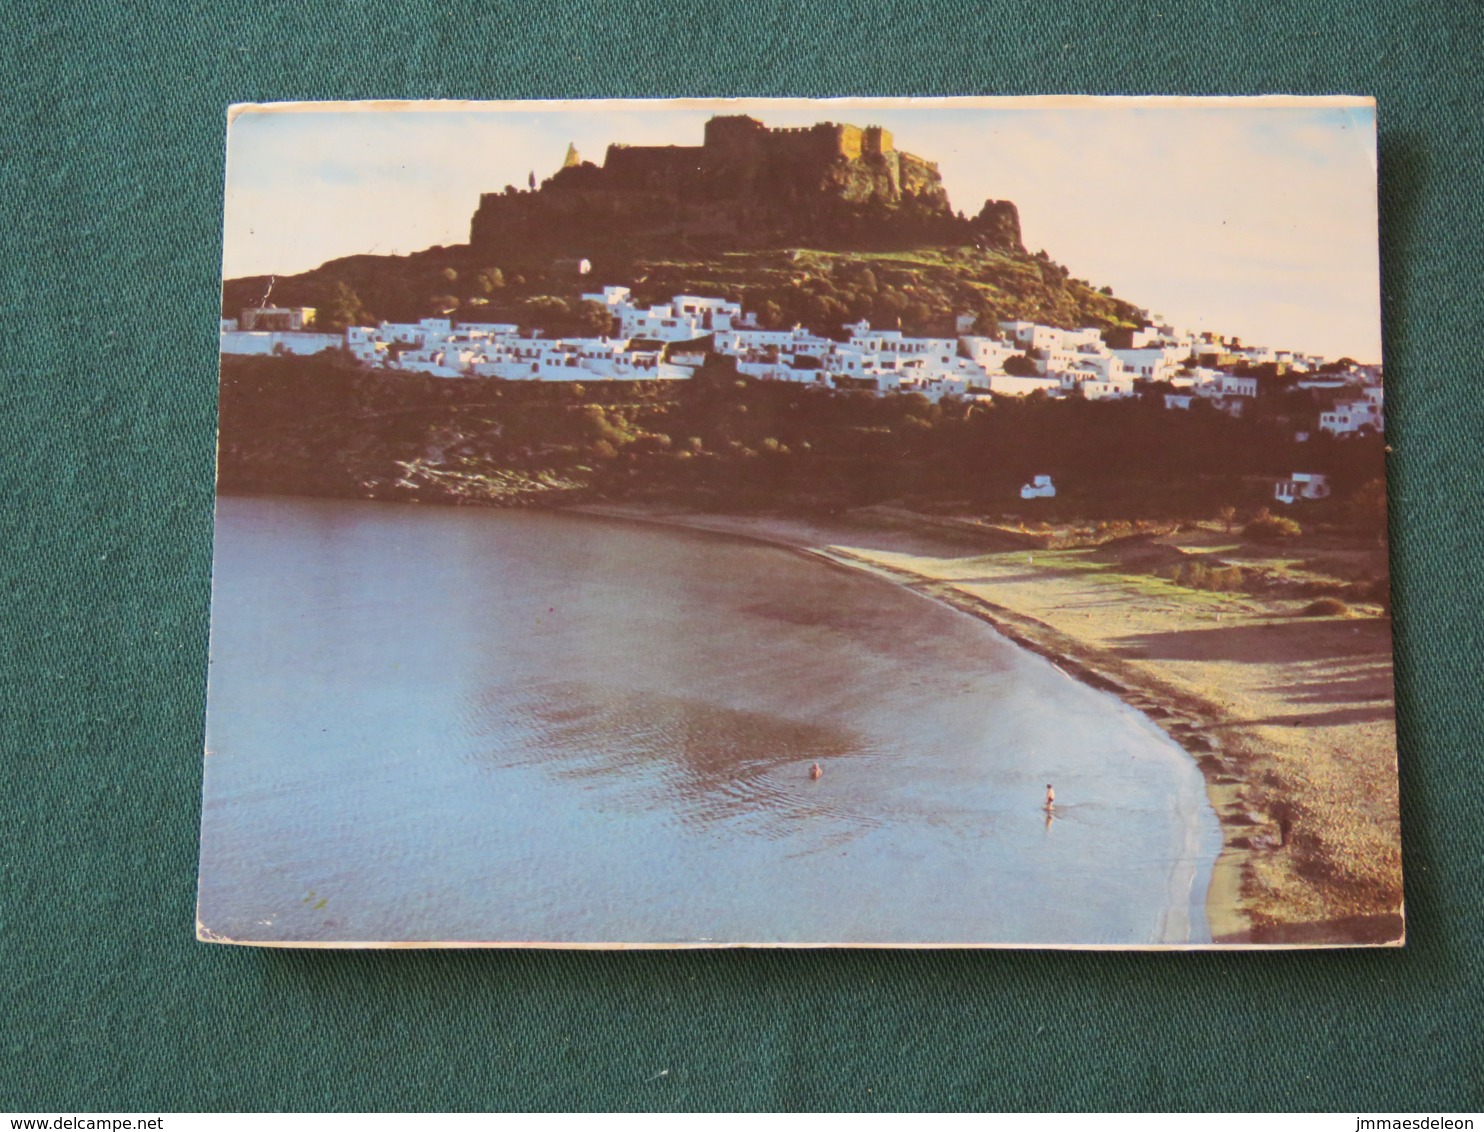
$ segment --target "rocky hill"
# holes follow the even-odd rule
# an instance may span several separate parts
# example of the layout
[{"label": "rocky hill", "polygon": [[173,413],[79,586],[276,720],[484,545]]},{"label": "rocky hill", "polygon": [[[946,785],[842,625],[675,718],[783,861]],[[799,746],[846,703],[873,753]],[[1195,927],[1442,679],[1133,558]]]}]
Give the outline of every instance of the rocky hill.
[{"label": "rocky hill", "polygon": [[716,116],[706,123],[702,146],[609,146],[602,166],[582,161],[572,149],[564,166],[538,188],[485,193],[471,223],[471,247],[495,258],[539,253],[589,256],[621,247],[635,254],[753,249],[794,245],[855,250],[958,244],[1022,252],[1017,208],[1008,201],[986,201],[973,220],[954,213],[935,163],[896,148],[888,130],[827,122],[797,129],[771,129],[749,116]]},{"label": "rocky hill", "polygon": [[742,303],[770,328],[804,324],[822,333],[838,333],[842,322],[863,319],[912,334],[952,334],[963,315],[986,331],[999,319],[1020,318],[1069,327],[1136,325],[1143,312],[1054,263],[1043,251],[1030,256],[1022,245],[1017,208],[1009,201],[987,200],[972,218],[953,211],[935,163],[898,149],[888,130],[827,122],[801,129],[770,129],[750,117],[711,118],[701,146],[610,146],[600,167],[570,151],[563,167],[539,187],[484,194],[471,222],[471,243],[400,256],[351,256],[295,276],[234,278],[224,284],[223,316],[268,302],[316,307],[322,330],[379,320],[406,321],[433,316],[540,327],[550,335],[604,333],[602,311],[584,310],[581,295],[607,284],[627,284],[640,302],[664,302],[677,293],[713,295]]},{"label": "rocky hill", "polygon": [[618,254],[594,257],[590,274],[581,275],[561,260],[534,258],[494,260],[465,245],[430,249],[407,256],[356,256],[332,261],[296,276],[247,276],[225,281],[222,316],[230,318],[268,296],[273,303],[316,307],[322,328],[439,316],[479,322],[509,322],[542,328],[550,335],[601,332],[586,316],[580,296],[610,283],[629,285],[640,302],[662,302],[679,293],[712,295],[741,302],[767,326],[786,327],[798,322],[826,333],[838,333],[841,322],[865,318],[880,327],[900,327],[909,334],[952,334],[959,314],[972,316],[984,330],[999,319],[1022,318],[1065,327],[1134,325],[1142,320],[1139,308],[1072,275],[1047,257],[958,246],[927,246],[893,252],[816,250],[805,248],[713,253],[677,252],[649,258]]}]

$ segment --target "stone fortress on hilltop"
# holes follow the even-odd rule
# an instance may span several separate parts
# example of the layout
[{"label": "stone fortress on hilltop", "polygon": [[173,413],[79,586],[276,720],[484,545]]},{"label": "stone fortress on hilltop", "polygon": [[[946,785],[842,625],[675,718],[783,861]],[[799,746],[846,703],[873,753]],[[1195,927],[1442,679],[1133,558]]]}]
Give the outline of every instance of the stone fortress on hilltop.
[{"label": "stone fortress on hilltop", "polygon": [[621,245],[632,250],[683,248],[738,250],[790,245],[869,250],[929,245],[970,245],[1022,253],[1018,213],[1012,202],[989,200],[972,219],[952,211],[936,163],[896,149],[889,130],[826,122],[802,128],[771,128],[746,115],[711,117],[701,146],[631,146],[611,143],[601,166],[583,161],[571,145],[561,168],[537,188],[532,174],[532,189],[483,194],[471,224],[471,247],[489,255],[586,254]]}]

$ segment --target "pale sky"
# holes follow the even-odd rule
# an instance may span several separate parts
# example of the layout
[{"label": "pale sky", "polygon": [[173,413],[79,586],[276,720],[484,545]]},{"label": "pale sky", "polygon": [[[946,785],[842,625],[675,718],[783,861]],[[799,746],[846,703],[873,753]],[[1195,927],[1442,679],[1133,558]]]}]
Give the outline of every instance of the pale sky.
[{"label": "pale sky", "polygon": [[351,104],[241,109],[229,129],[224,256],[225,276],[300,272],[335,257],[361,253],[408,253],[436,244],[465,243],[479,193],[550,176],[573,141],[584,158],[601,163],[608,143],[699,145],[705,120],[716,113],[747,113],[772,126],[807,125],[824,119],[892,129],[897,148],[938,162],[953,207],[973,216],[987,197],[1016,202],[1028,251],[1042,249],[1072,272],[1188,329],[1238,334],[1244,342],[1372,361],[1381,360],[1374,106],[1360,99],[1051,99],[946,100],[705,100],[660,102]]}]

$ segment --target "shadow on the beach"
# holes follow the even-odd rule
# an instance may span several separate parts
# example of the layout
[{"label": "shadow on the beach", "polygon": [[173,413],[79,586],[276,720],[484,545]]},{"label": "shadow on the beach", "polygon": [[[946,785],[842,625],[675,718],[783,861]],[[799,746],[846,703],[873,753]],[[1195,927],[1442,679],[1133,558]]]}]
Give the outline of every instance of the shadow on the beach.
[{"label": "shadow on the beach", "polygon": [[1206,729],[1212,731],[1260,726],[1324,727],[1360,724],[1393,720],[1394,708],[1390,703],[1348,708],[1325,712],[1304,712],[1248,719],[1241,719],[1215,724],[1209,724]]},{"label": "shadow on the beach", "polygon": [[1126,659],[1221,661],[1261,664],[1288,663],[1389,654],[1390,637],[1366,622],[1320,622],[1297,619],[1287,622],[1272,622],[1130,635],[1119,639],[1113,651]]},{"label": "shadow on the beach", "polygon": [[1392,698],[1389,666],[1378,671],[1364,669],[1346,671],[1334,678],[1264,687],[1262,692],[1284,694],[1295,703],[1330,704],[1389,702]]},{"label": "shadow on the beach", "polygon": [[1216,937],[1213,941],[1218,944],[1242,943],[1251,944],[1273,944],[1294,946],[1311,945],[1327,945],[1336,946],[1401,944],[1405,934],[1403,918],[1399,913],[1369,913],[1307,923],[1262,925],[1243,933]]},{"label": "shadow on the beach", "polygon": [[[1049,577],[1068,579],[1095,576],[1104,572],[1079,570],[1058,571],[1048,570],[1031,573],[974,577],[945,577],[941,581],[956,586],[980,586],[995,587],[1026,583],[1033,584],[1043,582]],[[1073,611],[1101,608],[1129,608],[1129,600],[1126,593],[1115,590],[1106,585],[1090,584],[1062,601],[1062,608]]]},{"label": "shadow on the beach", "polygon": [[1084,573],[1084,571],[1058,571],[1051,569],[1008,575],[991,575],[976,577],[952,577],[943,579],[955,585],[1010,585],[1045,581],[1048,576],[1067,576]]}]

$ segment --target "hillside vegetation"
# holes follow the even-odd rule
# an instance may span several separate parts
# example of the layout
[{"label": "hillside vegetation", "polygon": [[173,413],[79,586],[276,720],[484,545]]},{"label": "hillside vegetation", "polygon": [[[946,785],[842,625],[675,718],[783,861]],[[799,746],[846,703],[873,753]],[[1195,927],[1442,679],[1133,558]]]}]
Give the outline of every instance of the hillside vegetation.
[{"label": "hillside vegetation", "polygon": [[[315,358],[226,356],[222,359],[220,484],[226,490],[496,503],[532,501],[552,485],[610,498],[638,497],[731,507],[829,511],[899,500],[920,511],[1020,515],[1029,520],[1204,518],[1231,504],[1246,523],[1271,499],[1273,482],[1301,462],[1331,474],[1335,498],[1299,509],[1308,516],[1384,531],[1384,507],[1361,491],[1381,464],[1381,441],[1315,438],[1298,447],[1287,428],[1266,419],[1235,420],[1203,405],[1179,415],[1176,429],[1158,394],[1128,401],[1050,400],[1040,396],[991,403],[931,402],[922,395],[832,391],[800,384],[741,378],[720,358],[685,381],[508,382],[494,379],[449,380],[409,373],[364,370],[330,352]],[[1018,487],[1036,473],[1054,475],[1060,494],[1054,499],[1022,501]]]},{"label": "hillside vegetation", "polygon": [[630,285],[640,303],[662,302],[681,292],[741,301],[768,328],[804,324],[819,333],[840,334],[840,324],[866,318],[874,325],[920,335],[954,333],[956,315],[973,315],[979,332],[992,332],[999,319],[1021,318],[1064,327],[1136,325],[1141,315],[1136,307],[1078,278],[1043,254],[1029,255],[971,247],[930,247],[891,252],[780,249],[690,255],[678,250],[663,258],[595,258],[590,274],[580,275],[572,262],[530,259],[491,264],[465,246],[431,248],[408,256],[352,256],[291,276],[228,279],[223,288],[223,317],[236,317],[243,307],[264,304],[316,307],[321,327],[337,330],[345,325],[439,316],[477,322],[509,322],[542,329],[549,335],[598,333],[597,311],[584,310],[580,296],[610,282]]}]

